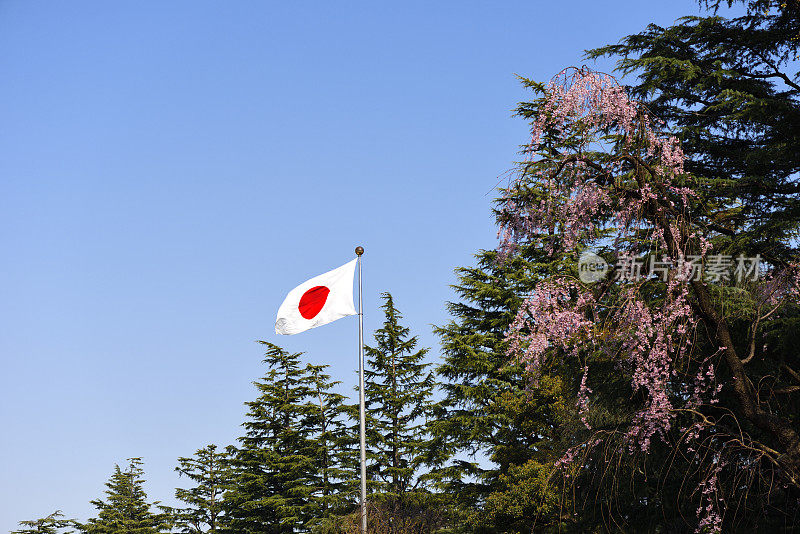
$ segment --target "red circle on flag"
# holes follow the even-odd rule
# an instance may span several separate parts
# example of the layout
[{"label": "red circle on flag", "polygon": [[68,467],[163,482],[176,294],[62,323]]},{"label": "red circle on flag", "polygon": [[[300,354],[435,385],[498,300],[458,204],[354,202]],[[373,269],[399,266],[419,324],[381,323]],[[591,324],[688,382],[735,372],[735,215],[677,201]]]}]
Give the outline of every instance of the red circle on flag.
[{"label": "red circle on flag", "polygon": [[324,306],[330,292],[330,288],[323,286],[315,286],[304,293],[301,297],[299,302],[298,309],[302,317],[306,319],[312,319],[319,313]]}]

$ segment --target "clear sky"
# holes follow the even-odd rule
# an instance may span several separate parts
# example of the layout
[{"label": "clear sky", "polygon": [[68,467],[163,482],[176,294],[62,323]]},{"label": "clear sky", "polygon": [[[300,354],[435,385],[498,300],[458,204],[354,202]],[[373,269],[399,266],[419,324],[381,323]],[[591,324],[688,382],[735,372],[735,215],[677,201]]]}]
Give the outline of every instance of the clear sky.
[{"label": "clear sky", "polygon": [[526,95],[514,73],[545,81],[564,66],[582,64],[582,50],[617,40],[653,21],[663,24],[699,11],[695,1],[470,1],[446,2],[94,1],[0,0],[0,473],[0,533],[57,509],[83,520],[93,514],[89,501],[101,496],[114,464],[136,455],[144,458],[149,498],[173,503],[176,460],[209,443],[228,445],[240,434],[245,402],[256,397],[251,382],[263,374],[258,338],[306,353],[310,362],[331,364],[330,373],[351,388],[356,382],[357,321],[353,317],[295,336],[280,338],[274,334],[275,313],[286,292],[302,281],[349,261],[357,244],[364,245],[365,327],[369,333],[380,324],[379,293],[387,289],[436,362],[439,350],[430,325],[445,323],[454,267],[471,264],[475,251],[496,245],[490,210],[493,188],[527,138],[527,126],[510,112]]}]

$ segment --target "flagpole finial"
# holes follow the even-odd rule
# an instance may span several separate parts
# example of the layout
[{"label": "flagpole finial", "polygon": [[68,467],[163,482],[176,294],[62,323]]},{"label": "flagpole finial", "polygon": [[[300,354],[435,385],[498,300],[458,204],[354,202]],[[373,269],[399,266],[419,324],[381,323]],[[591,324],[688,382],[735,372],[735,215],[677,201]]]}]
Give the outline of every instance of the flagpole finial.
[{"label": "flagpole finial", "polygon": [[361,246],[357,246],[355,249],[355,253],[359,256],[361,256],[364,252],[364,248]]}]

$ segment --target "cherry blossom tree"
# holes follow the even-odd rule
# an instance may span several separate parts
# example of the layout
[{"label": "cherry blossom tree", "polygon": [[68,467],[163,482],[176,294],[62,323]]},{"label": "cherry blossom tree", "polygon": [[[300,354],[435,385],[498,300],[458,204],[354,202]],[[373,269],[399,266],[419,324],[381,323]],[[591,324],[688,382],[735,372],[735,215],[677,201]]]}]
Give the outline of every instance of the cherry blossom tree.
[{"label": "cherry blossom tree", "polygon": [[[780,499],[796,499],[800,488],[800,439],[797,415],[784,411],[775,397],[800,391],[800,377],[790,368],[778,377],[751,364],[770,348],[763,345],[767,322],[798,312],[795,305],[800,299],[800,267],[794,262],[754,263],[762,258],[744,258],[744,250],[713,250],[719,230],[713,223],[720,204],[684,167],[685,157],[678,139],[666,131],[667,125],[652,114],[644,104],[633,99],[614,77],[584,68],[568,68],[545,84],[525,81],[541,96],[525,110],[532,122],[532,137],[511,184],[504,191],[500,209],[500,257],[509,258],[522,246],[540,247],[554,257],[577,259],[588,250],[596,251],[610,263],[608,273],[600,281],[582,279],[574,268],[541,281],[523,303],[508,334],[510,358],[526,363],[533,388],[542,365],[557,359],[573,362],[581,372],[576,381],[576,413],[583,427],[557,463],[564,478],[577,487],[597,458],[645,457],[664,445],[691,470],[695,486],[682,491],[696,504],[697,532],[719,532],[738,488],[766,492]],[[611,363],[628,382],[629,415],[612,423],[592,411],[604,402],[594,394],[593,368]]]}]

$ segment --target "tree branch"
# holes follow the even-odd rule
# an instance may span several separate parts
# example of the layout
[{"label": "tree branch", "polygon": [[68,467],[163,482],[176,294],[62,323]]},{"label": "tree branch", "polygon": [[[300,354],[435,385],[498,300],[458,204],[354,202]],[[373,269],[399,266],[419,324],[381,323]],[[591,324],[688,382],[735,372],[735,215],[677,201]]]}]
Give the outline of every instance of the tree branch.
[{"label": "tree branch", "polygon": [[757,79],[779,78],[785,82],[789,86],[793,88],[797,91],[800,91],[800,86],[796,83],[784,73],[780,71],[775,63],[759,52],[755,54],[767,65],[772,69],[772,72],[760,74],[754,73],[748,73],[742,74],[746,77]]}]

